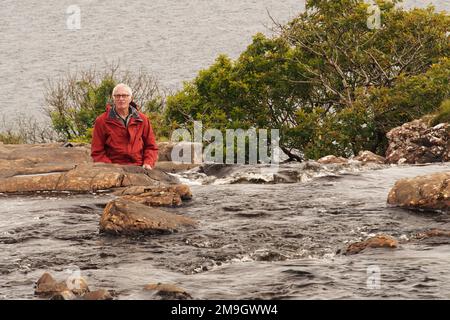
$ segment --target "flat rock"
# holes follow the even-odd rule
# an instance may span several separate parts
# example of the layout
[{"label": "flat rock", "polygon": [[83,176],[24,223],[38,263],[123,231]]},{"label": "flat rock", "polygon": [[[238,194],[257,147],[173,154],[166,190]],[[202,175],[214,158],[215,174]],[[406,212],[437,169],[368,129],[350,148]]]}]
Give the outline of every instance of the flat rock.
[{"label": "flat rock", "polygon": [[152,170],[146,170],[141,167],[131,166],[124,166],[115,164],[95,163],[86,163],[77,165],[72,169],[66,172],[60,172],[40,174],[31,174],[14,176],[6,178],[0,178],[0,192],[5,193],[20,193],[42,191],[60,191],[83,192],[92,192],[136,185],[156,186],[166,184],[175,184],[179,182],[176,178],[156,169]]},{"label": "flat rock", "polygon": [[390,236],[386,235],[378,235],[368,239],[364,241],[351,244],[348,246],[344,254],[349,255],[358,253],[362,251],[367,248],[398,248],[398,241],[394,238]]},{"label": "flat rock", "polygon": [[120,195],[122,199],[136,202],[144,204],[148,206],[161,206],[176,207],[181,206],[183,200],[189,200],[193,197],[189,187],[186,185],[175,185],[173,186],[150,187],[140,186],[135,186],[126,188],[114,193]]},{"label": "flat rock", "polygon": [[111,234],[120,235],[156,234],[175,232],[186,228],[195,226],[196,222],[190,218],[174,214],[151,207],[132,201],[121,199],[110,201],[105,208],[100,221],[100,231]]}]

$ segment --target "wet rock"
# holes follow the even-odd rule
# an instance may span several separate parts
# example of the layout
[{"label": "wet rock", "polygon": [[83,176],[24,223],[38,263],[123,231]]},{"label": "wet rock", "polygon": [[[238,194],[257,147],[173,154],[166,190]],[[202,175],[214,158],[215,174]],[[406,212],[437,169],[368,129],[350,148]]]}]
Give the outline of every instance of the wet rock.
[{"label": "wet rock", "polygon": [[257,250],[252,254],[252,258],[256,260],[257,261],[283,261],[288,259],[288,257],[276,251],[264,249],[259,249],[261,250]]},{"label": "wet rock", "polygon": [[68,290],[64,290],[66,291],[62,291],[54,293],[50,298],[50,300],[72,300],[76,299],[76,298],[75,294],[72,291]]},{"label": "wet rock", "polygon": [[77,296],[80,296],[90,292],[87,282],[85,279],[79,276],[71,276],[67,278],[65,283],[70,291]]},{"label": "wet rock", "polygon": [[39,279],[36,284],[35,294],[39,296],[45,297],[49,298],[53,300],[73,300],[76,296],[80,296],[89,292],[89,288],[85,279],[81,277],[77,277],[71,276],[65,281],[57,282],[50,274],[46,272]]},{"label": "wet rock", "polygon": [[105,208],[100,221],[100,231],[107,233],[119,235],[155,234],[164,233],[168,233],[177,231],[187,227],[194,227],[197,223],[190,218],[163,211],[159,209],[146,206],[135,202],[122,199],[118,199],[110,202]]},{"label": "wet rock", "polygon": [[200,164],[180,163],[182,164],[172,162],[170,161],[158,161],[155,168],[161,170],[165,172],[173,173],[177,173],[187,171],[200,166],[198,165]]},{"label": "wet rock", "polygon": [[37,295],[46,297],[50,297],[64,291],[69,291],[66,282],[57,282],[50,274],[46,272],[39,279],[36,284],[35,293]]},{"label": "wet rock", "polygon": [[414,235],[414,238],[419,240],[436,237],[450,237],[450,230],[434,229],[432,229],[427,231],[418,233]]},{"label": "wet rock", "polygon": [[274,174],[274,183],[297,183],[299,180],[299,174],[297,170],[279,170],[278,172]]},{"label": "wet rock", "polygon": [[337,157],[333,155],[328,155],[317,160],[318,163],[323,164],[344,164],[348,163],[348,160],[342,157]]},{"label": "wet rock", "polygon": [[122,189],[115,192],[114,194],[119,196],[132,195],[140,195],[149,192],[174,192],[180,195],[182,200],[188,200],[192,199],[192,193],[188,185],[179,184],[178,185],[164,186],[157,186],[153,187],[145,186],[133,186]]},{"label": "wet rock", "polygon": [[415,120],[393,129],[386,134],[389,141],[389,145],[386,154],[386,162],[388,163],[403,164],[401,163],[415,164],[450,161],[450,126],[446,123],[439,124],[433,127],[429,127],[425,120]]},{"label": "wet rock", "polygon": [[110,292],[104,289],[99,289],[101,290],[92,291],[87,293],[83,295],[82,299],[85,300],[112,300],[113,298]]},{"label": "wet rock", "polygon": [[111,300],[113,298],[110,292],[104,289],[99,289],[91,292],[86,281],[86,280],[80,276],[74,275],[69,276],[65,281],[57,282],[50,274],[46,272],[39,279],[36,284],[35,294],[41,297],[50,299],[51,300],[73,300],[77,299],[88,300]]},{"label": "wet rock", "polygon": [[314,171],[316,172],[321,170],[322,169],[322,165],[319,163],[315,161],[306,161],[303,165],[303,170],[307,170]]},{"label": "wet rock", "polygon": [[394,238],[390,236],[386,235],[378,235],[368,239],[364,241],[351,244],[347,247],[344,253],[347,255],[356,254],[362,251],[367,248],[398,248],[398,241]]},{"label": "wet rock", "polygon": [[115,164],[95,163],[78,164],[71,170],[67,172],[32,175],[16,176],[0,179],[0,192],[7,193],[17,193],[41,191],[61,191],[84,192],[94,192],[100,190],[106,190],[114,188],[136,185],[157,185],[178,183],[177,179],[157,169],[151,170],[146,170],[141,167],[131,166],[124,166]]},{"label": "wet rock", "polygon": [[230,176],[233,173],[237,171],[240,167],[239,165],[223,164],[203,164],[200,168],[199,172],[202,173],[206,174],[208,176],[214,176],[218,178],[222,178]]},{"label": "wet rock", "polygon": [[171,284],[166,284],[158,283],[156,284],[149,284],[144,287],[144,290],[149,291],[156,291],[156,295],[160,296],[162,299],[185,300],[192,299],[192,296],[183,289]]},{"label": "wet rock", "polygon": [[358,155],[353,159],[365,163],[371,163],[384,164],[386,160],[384,157],[380,156],[375,154],[370,151],[360,151]]},{"label": "wet rock", "polygon": [[123,194],[122,199],[136,202],[144,204],[148,206],[161,206],[176,207],[182,205],[182,200],[189,200],[193,197],[189,187],[185,185],[174,185],[176,186],[162,187],[130,187],[117,193]]},{"label": "wet rock", "polygon": [[387,201],[389,204],[403,207],[430,210],[450,210],[450,172],[442,172],[444,173],[439,173],[406,179],[402,179],[396,182],[393,188],[390,190]]}]

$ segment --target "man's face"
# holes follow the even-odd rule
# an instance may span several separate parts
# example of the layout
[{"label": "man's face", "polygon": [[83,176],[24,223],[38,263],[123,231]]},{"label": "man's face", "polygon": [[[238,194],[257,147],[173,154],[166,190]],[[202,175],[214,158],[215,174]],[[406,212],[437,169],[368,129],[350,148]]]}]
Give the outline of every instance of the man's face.
[{"label": "man's face", "polygon": [[116,89],[116,91],[113,96],[116,107],[118,111],[127,110],[132,99],[131,95],[129,93],[125,88],[121,87],[120,87]]}]

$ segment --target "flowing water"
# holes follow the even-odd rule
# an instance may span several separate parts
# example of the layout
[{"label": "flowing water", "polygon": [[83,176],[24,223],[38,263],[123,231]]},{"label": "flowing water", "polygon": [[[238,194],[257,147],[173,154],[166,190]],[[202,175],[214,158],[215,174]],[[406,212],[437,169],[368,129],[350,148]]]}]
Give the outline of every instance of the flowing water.
[{"label": "flowing water", "polygon": [[[137,238],[118,238],[99,234],[98,225],[103,206],[113,195],[60,195],[44,194],[27,197],[1,195],[0,250],[0,299],[34,299],[34,282],[47,270],[61,280],[68,276],[70,270],[80,269],[91,288],[104,288],[116,291],[118,299],[141,299],[152,298],[142,289],[146,284],[159,282],[175,284],[183,288],[195,299],[352,299],[364,298],[450,299],[450,238],[437,238],[419,241],[407,241],[413,234],[433,228],[450,229],[449,213],[429,213],[389,207],[386,203],[387,194],[397,179],[450,170],[450,163],[419,166],[381,166],[369,170],[354,166],[341,170],[318,168],[315,175],[296,183],[276,183],[258,184],[250,183],[245,171],[255,171],[255,167],[241,168],[233,173],[245,177],[248,183],[230,184],[223,179],[210,179],[208,184],[196,184],[191,179],[194,198],[181,208],[166,209],[199,220],[198,229],[166,235],[149,236]],[[339,253],[348,243],[366,239],[370,234],[390,234],[401,241],[398,249],[368,249],[356,255],[345,256]],[[307,170],[302,164],[282,165],[281,172],[297,172],[297,177],[304,177]],[[225,179],[234,174],[226,172]]]}]

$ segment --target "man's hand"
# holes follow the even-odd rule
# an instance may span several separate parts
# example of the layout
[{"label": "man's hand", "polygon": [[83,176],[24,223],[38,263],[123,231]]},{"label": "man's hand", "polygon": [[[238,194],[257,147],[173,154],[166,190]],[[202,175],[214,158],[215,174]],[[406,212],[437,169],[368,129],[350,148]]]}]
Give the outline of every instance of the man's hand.
[{"label": "man's hand", "polygon": [[142,167],[145,169],[150,170],[154,169],[148,164],[144,164]]}]

